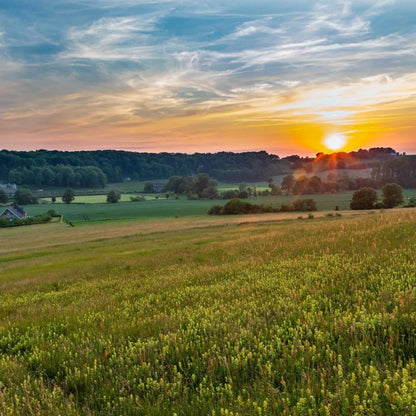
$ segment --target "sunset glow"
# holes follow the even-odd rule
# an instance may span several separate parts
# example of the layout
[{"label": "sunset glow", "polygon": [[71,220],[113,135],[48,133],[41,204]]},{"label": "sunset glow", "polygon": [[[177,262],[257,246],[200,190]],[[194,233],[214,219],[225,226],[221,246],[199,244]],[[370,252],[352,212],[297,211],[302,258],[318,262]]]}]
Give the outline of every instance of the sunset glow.
[{"label": "sunset glow", "polygon": [[342,149],[346,142],[345,136],[342,134],[338,133],[334,133],[326,137],[324,143],[327,148],[334,151]]},{"label": "sunset glow", "polygon": [[46,0],[33,1],[29,8],[24,0],[0,3],[0,148],[22,150],[45,148],[69,150],[108,148],[152,152],[196,152],[264,150],[282,155],[292,154],[309,155],[322,151],[342,149],[346,151],[377,146],[390,146],[408,153],[416,153],[416,73],[415,69],[416,19],[416,4],[402,1],[370,2],[362,0],[294,2],[249,1],[203,2],[165,0],[159,1],[61,0],[52,8]]}]

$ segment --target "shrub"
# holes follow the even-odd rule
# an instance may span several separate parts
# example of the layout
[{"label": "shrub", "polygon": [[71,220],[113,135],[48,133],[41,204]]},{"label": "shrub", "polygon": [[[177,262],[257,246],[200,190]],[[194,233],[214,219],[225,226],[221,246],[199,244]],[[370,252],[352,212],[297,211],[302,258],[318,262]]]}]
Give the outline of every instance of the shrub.
[{"label": "shrub", "polygon": [[242,201],[238,198],[234,198],[226,203],[224,206],[222,211],[224,215],[236,215],[240,214],[249,213],[252,209],[252,204]]},{"label": "shrub", "polygon": [[373,208],[378,209],[383,209],[387,208],[386,204],[384,202],[378,201],[374,204]]},{"label": "shrub", "polygon": [[131,197],[130,198],[131,202],[136,202],[145,201],[145,197],[140,195],[139,196]]},{"label": "shrub", "polygon": [[107,200],[106,198],[107,203],[116,203],[120,200],[121,196],[119,192],[115,190],[111,190],[107,195]]},{"label": "shrub", "polygon": [[294,201],[291,205],[293,211],[308,212],[317,210],[316,204],[314,200],[310,198],[305,198],[307,199],[298,199]]},{"label": "shrub", "polygon": [[208,211],[208,215],[221,215],[222,213],[223,207],[219,205],[213,205]]}]

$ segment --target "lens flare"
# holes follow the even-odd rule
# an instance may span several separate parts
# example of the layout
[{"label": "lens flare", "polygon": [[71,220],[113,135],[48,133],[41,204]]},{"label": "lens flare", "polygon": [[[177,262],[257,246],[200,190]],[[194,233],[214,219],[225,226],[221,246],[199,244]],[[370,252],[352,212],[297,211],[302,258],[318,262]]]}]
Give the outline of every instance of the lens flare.
[{"label": "lens flare", "polygon": [[330,135],[325,138],[324,143],[326,147],[332,150],[338,150],[342,148],[345,144],[346,143],[346,139],[344,135],[340,133],[335,133]]}]

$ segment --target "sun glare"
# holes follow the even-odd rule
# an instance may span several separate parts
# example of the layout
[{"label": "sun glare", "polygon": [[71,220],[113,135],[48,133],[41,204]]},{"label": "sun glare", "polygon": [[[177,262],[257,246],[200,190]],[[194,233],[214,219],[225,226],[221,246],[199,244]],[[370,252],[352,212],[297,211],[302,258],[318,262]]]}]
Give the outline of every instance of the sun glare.
[{"label": "sun glare", "polygon": [[330,135],[325,138],[324,143],[326,147],[332,150],[338,150],[342,148],[345,144],[346,143],[346,139],[344,135],[340,133],[335,133]]}]

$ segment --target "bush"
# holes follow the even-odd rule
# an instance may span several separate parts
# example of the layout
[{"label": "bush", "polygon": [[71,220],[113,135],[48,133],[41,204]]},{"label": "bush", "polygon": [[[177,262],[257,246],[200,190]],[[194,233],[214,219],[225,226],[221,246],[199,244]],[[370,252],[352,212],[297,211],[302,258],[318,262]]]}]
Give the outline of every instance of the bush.
[{"label": "bush", "polygon": [[138,195],[140,196],[130,197],[131,202],[137,202],[144,201],[146,200],[144,196]]},{"label": "bush", "polygon": [[219,205],[213,205],[208,211],[208,215],[221,215],[222,213],[223,207]]},{"label": "bush", "polygon": [[120,200],[121,196],[119,192],[114,190],[111,190],[107,195],[107,200],[106,198],[107,203],[116,203]]},{"label": "bush", "polygon": [[49,213],[43,213],[45,214],[41,214],[34,217],[29,217],[21,219],[16,219],[12,221],[2,218],[0,220],[0,228],[8,227],[21,226],[27,225],[38,224],[47,223],[51,221],[52,217]]},{"label": "bush", "polygon": [[354,192],[350,206],[351,210],[357,210],[372,209],[377,200],[377,195],[376,191],[372,188],[364,187]]},{"label": "bush", "polygon": [[253,204],[243,201],[238,198],[234,198],[226,203],[223,207],[217,205],[210,208],[208,212],[209,215],[237,215],[244,214],[263,213],[278,212],[279,210],[272,207],[271,205],[267,206]]},{"label": "bush", "polygon": [[291,205],[293,211],[304,212],[316,211],[317,209],[316,204],[314,200],[310,198],[305,198],[307,199],[298,199],[294,201]]},{"label": "bush", "polygon": [[287,205],[282,205],[280,209],[281,212],[292,212],[293,210],[293,208],[291,204]]},{"label": "bush", "polygon": [[249,203],[242,201],[238,198],[234,198],[226,203],[223,208],[222,213],[225,215],[235,215],[248,213],[253,211],[252,210],[253,205]]}]

